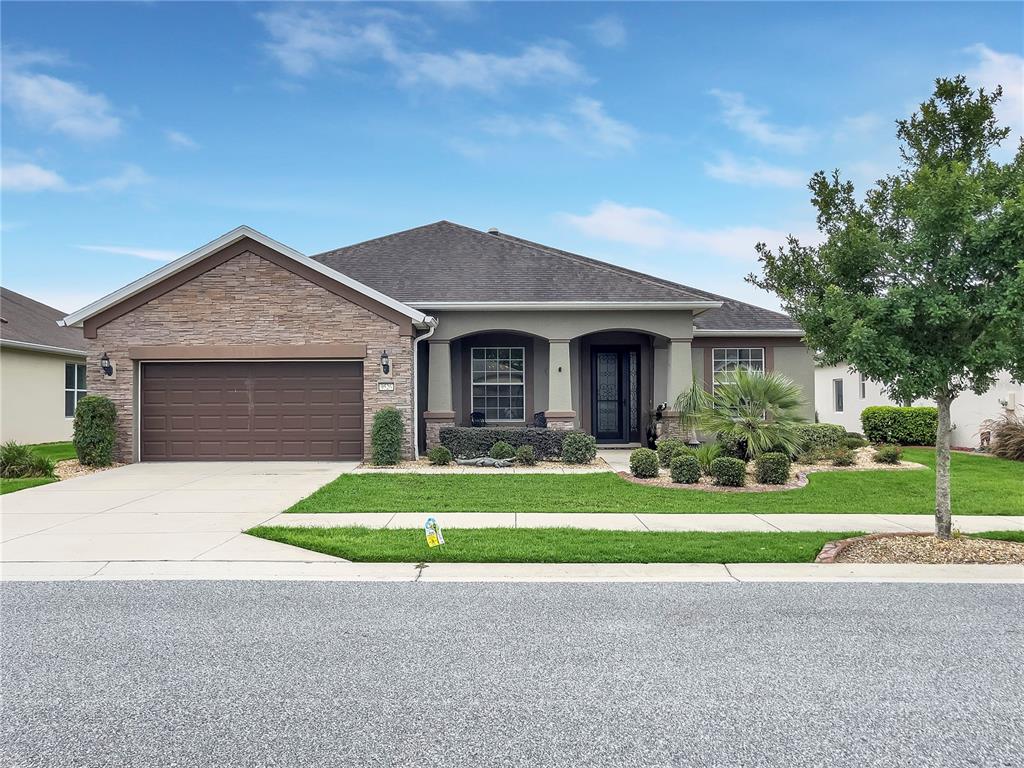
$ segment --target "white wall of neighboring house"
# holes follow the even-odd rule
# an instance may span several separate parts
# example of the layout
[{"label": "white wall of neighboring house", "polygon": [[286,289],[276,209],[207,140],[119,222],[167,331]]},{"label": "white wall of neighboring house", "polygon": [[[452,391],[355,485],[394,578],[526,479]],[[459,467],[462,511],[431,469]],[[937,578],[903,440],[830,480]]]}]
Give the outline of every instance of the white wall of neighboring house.
[{"label": "white wall of neighboring house", "polygon": [[0,349],[0,443],[12,440],[22,443],[39,443],[71,440],[73,419],[65,417],[65,362],[85,364],[85,358],[12,348],[3,345]]},{"label": "white wall of neighboring house", "polygon": [[[816,367],[815,404],[818,421],[843,425],[849,431],[862,433],[860,415],[865,407],[880,405],[899,405],[884,394],[879,384],[865,380],[862,388],[860,374],[845,365]],[[974,448],[979,445],[980,426],[983,421],[1000,416],[1007,411],[1001,401],[1016,407],[1018,415],[1024,411],[1024,385],[1013,380],[1008,373],[1004,372],[999,375],[995,384],[983,396],[965,391],[954,400],[951,410],[953,428],[952,443],[955,447]],[[842,411],[836,408],[836,381],[842,381]],[[918,400],[913,405],[934,405],[934,401]]]}]

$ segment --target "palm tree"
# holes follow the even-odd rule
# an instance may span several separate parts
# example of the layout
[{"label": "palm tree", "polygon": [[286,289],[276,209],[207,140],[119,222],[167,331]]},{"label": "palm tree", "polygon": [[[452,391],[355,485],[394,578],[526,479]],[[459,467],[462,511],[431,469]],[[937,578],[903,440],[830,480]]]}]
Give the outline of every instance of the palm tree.
[{"label": "palm tree", "polygon": [[805,403],[800,387],[787,377],[777,373],[738,370],[731,373],[728,380],[716,383],[714,394],[710,395],[697,384],[677,398],[676,403],[681,425],[685,429],[699,428],[706,432],[740,438],[746,442],[748,458],[753,458],[765,452],[780,449],[792,455],[799,450],[799,442],[796,427],[806,420],[799,413]]}]

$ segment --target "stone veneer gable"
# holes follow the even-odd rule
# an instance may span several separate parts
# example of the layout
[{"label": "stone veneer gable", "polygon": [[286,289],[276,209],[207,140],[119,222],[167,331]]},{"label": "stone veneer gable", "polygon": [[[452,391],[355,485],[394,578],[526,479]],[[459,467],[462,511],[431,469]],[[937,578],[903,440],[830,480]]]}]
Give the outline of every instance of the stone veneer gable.
[{"label": "stone veneer gable", "polygon": [[[98,328],[96,338],[88,340],[88,391],[111,398],[117,407],[119,424],[116,452],[118,461],[138,460],[133,454],[135,420],[133,414],[134,372],[128,351],[131,347],[161,345],[197,345],[316,344],[343,342],[365,343],[364,380],[364,455],[368,457],[373,414],[382,407],[393,404],[402,413],[406,428],[406,454],[411,452],[412,370],[412,337],[401,335],[398,325],[250,252],[246,251]],[[378,392],[379,358],[386,348],[392,364],[390,379],[396,383],[394,392]],[[105,351],[116,366],[116,378],[108,379],[101,374],[98,361]]]}]

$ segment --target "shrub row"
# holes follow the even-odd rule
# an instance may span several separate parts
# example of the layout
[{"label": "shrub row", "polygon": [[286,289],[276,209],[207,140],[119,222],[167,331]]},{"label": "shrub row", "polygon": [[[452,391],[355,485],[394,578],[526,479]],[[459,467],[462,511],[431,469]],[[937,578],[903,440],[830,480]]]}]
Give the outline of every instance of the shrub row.
[{"label": "shrub row", "polygon": [[936,441],[937,425],[937,409],[933,407],[924,407],[873,406],[864,409],[861,414],[861,421],[865,437],[873,443],[893,443],[903,445],[934,445]]},{"label": "shrub row", "polygon": [[582,435],[593,440],[592,436],[579,431],[564,431],[532,427],[443,427],[440,431],[440,444],[448,448],[456,458],[476,458],[488,455],[495,444],[500,441],[516,448],[526,445],[533,446],[537,459],[552,459],[561,457],[563,443],[569,435]]},{"label": "shrub row", "polygon": [[804,451],[815,448],[822,450],[829,450],[838,447],[847,435],[844,427],[835,424],[821,423],[808,423],[796,425],[796,432],[799,440],[800,450]]}]

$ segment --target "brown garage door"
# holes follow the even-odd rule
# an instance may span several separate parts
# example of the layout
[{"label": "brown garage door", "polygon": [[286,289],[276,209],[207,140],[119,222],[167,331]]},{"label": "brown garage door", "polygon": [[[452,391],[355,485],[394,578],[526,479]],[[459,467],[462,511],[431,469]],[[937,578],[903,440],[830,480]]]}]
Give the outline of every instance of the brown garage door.
[{"label": "brown garage door", "polygon": [[363,450],[362,421],[362,363],[293,361],[289,362],[233,362],[143,363],[141,381],[141,459],[151,461],[199,460],[243,460],[362,459]]}]

